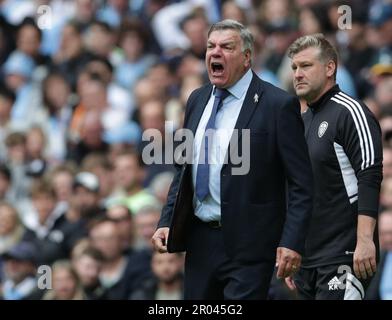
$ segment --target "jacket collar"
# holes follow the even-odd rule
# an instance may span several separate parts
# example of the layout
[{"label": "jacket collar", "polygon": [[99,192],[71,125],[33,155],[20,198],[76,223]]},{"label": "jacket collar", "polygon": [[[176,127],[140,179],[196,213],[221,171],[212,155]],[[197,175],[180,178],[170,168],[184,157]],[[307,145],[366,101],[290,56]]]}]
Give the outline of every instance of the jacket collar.
[{"label": "jacket collar", "polygon": [[310,104],[308,104],[308,106],[312,112],[316,112],[319,111],[322,106],[326,104],[324,103],[329,100],[332,96],[341,91],[338,85],[336,84],[327,91],[316,101]]}]

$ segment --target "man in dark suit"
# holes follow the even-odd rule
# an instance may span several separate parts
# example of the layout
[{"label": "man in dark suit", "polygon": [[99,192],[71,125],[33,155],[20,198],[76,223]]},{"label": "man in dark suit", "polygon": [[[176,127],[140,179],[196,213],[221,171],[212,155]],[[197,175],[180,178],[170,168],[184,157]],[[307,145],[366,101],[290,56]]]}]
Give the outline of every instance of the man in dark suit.
[{"label": "man in dark suit", "polygon": [[[185,274],[185,299],[266,299],[275,263],[278,267],[278,278],[295,272],[299,267],[312,206],[312,188],[313,180],[304,135],[299,102],[296,98],[260,79],[251,70],[251,60],[253,45],[253,36],[244,26],[234,20],[224,20],[212,26],[208,34],[206,65],[211,83],[194,91],[189,98],[186,108],[184,127],[192,132],[194,136],[192,162],[179,166],[170,189],[167,202],[152,241],[156,249],[162,252],[186,251]],[[238,168],[238,149],[242,152],[242,168]],[[212,130],[212,144],[205,139]]]}]

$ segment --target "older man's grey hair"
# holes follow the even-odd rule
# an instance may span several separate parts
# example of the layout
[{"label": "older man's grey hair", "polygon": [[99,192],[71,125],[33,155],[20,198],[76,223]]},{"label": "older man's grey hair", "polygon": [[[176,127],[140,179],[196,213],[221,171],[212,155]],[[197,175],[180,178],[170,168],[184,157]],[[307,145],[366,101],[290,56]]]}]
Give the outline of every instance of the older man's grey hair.
[{"label": "older man's grey hair", "polygon": [[243,45],[242,46],[242,51],[244,52],[248,50],[249,50],[251,55],[253,52],[254,38],[251,32],[243,25],[237,21],[230,19],[226,19],[224,20],[216,23],[211,26],[208,32],[208,38],[212,32],[222,30],[234,30],[238,32],[239,32],[240,37],[242,40]]}]

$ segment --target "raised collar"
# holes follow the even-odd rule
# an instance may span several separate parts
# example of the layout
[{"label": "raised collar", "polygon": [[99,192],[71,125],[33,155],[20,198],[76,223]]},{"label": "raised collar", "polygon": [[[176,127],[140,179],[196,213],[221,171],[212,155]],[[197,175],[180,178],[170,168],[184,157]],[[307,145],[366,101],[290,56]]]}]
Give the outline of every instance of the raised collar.
[{"label": "raised collar", "polygon": [[340,92],[341,91],[338,85],[339,84],[336,84],[327,91],[316,101],[308,105],[312,112],[317,112],[325,103],[328,100],[334,95],[338,92]]}]

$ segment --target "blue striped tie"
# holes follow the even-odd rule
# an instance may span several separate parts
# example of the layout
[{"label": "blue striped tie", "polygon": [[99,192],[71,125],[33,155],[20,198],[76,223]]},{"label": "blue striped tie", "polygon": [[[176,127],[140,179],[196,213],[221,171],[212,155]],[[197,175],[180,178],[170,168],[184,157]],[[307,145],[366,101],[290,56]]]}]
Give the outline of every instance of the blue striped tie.
[{"label": "blue striped tie", "polygon": [[216,115],[222,105],[225,98],[231,94],[225,89],[215,88],[214,94],[215,98],[211,114],[206,126],[201,147],[203,147],[204,142],[204,162],[202,158],[203,154],[200,149],[200,153],[199,162],[197,167],[196,186],[196,195],[199,201],[203,201],[209,193],[209,144],[208,137],[206,134],[207,130],[215,130],[215,123]]}]

